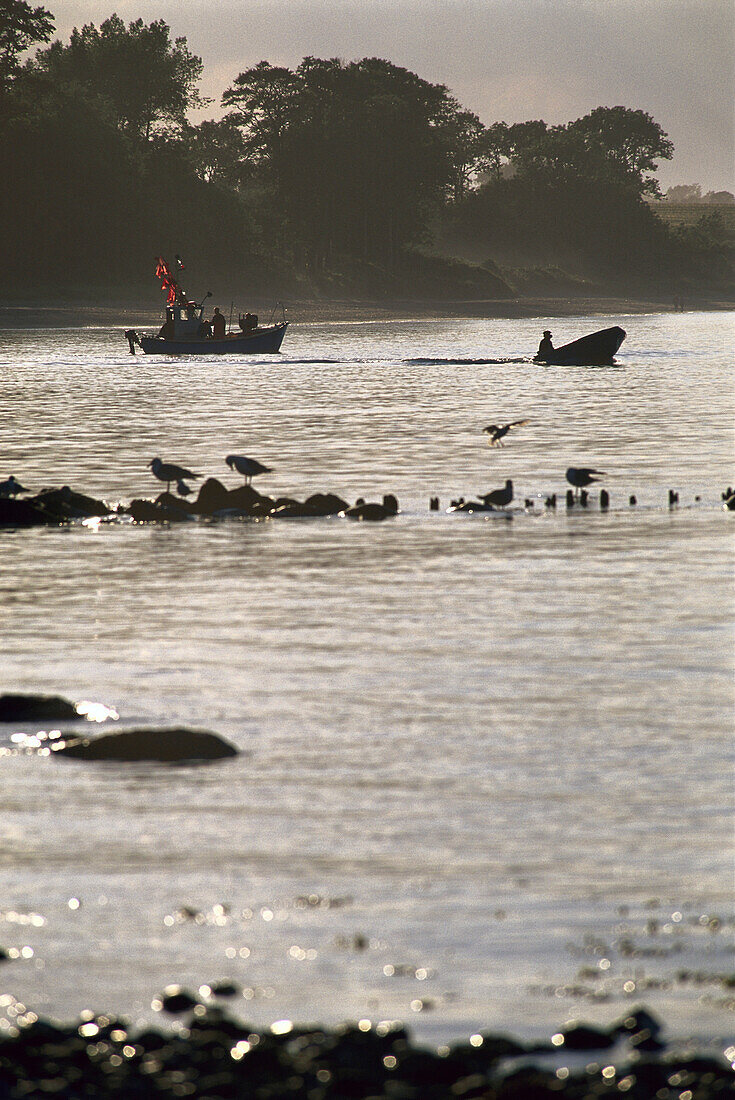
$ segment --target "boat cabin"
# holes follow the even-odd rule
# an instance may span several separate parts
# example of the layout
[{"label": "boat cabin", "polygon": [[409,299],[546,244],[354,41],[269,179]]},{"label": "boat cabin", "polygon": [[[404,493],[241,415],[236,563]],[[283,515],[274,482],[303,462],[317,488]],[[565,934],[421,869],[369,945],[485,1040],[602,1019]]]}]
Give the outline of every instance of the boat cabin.
[{"label": "boat cabin", "polygon": [[209,324],[203,320],[203,305],[192,301],[181,304],[168,305],[166,309],[166,319],[158,335],[165,339],[188,340],[206,337],[209,333]]}]

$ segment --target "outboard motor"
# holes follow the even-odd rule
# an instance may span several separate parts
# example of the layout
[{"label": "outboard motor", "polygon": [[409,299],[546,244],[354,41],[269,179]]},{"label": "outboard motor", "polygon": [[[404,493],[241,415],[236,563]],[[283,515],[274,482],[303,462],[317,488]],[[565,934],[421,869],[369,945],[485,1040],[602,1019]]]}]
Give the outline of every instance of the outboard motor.
[{"label": "outboard motor", "polygon": [[136,330],[125,330],[125,336],[128,341],[129,345],[130,354],[135,355],[135,345],[141,346]]}]

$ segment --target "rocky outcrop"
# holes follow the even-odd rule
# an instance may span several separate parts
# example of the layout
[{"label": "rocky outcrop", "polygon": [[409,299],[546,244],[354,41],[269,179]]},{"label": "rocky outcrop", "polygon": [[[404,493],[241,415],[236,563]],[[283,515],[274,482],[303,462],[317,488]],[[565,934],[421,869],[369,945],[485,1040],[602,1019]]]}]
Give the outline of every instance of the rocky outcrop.
[{"label": "rocky outcrop", "polygon": [[58,721],[72,721],[81,720],[83,716],[78,712],[75,704],[57,695],[9,693],[0,695],[0,723],[28,723]]},{"label": "rocky outcrop", "polygon": [[165,729],[137,729],[113,732],[95,737],[83,737],[64,740],[55,750],[56,754],[78,760],[131,762],[138,761],[175,762],[224,759],[238,755],[237,749],[216,734],[183,728]]},{"label": "rocky outcrop", "polygon": [[169,986],[152,1003],[166,1017],[181,1015],[185,1026],[176,1030],[132,1024],[109,1013],[92,1018],[92,1013],[64,1024],[33,1014],[32,1021],[6,1030],[0,1061],[0,1094],[9,1098],[52,1096],[62,1097],[131,1098],[180,1096],[219,1097],[310,1097],[320,1100],[373,1097],[409,1100],[449,1100],[453,1097],[482,1100],[575,1100],[624,1094],[628,1100],[650,1100],[654,1097],[686,1097],[692,1100],[718,1100],[733,1095],[733,1067],[721,1056],[694,1048],[641,1051],[631,1036],[608,1051],[614,1028],[597,1044],[572,1049],[601,1051],[596,1060],[577,1056],[571,1063],[565,1044],[531,1043],[485,1030],[447,1045],[441,1052],[416,1042],[401,1022],[375,1024],[301,1025],[284,1019],[261,1031],[203,997],[178,986]]},{"label": "rocky outcrop", "polygon": [[21,500],[6,498],[0,498],[0,526],[9,527],[24,527],[48,525],[58,525],[81,519],[111,515],[111,510],[104,502],[73,490],[68,485],[57,489],[46,489],[34,496]]},{"label": "rocky outcrop", "polygon": [[398,502],[395,496],[391,494],[383,496],[383,503],[367,503],[363,502],[345,510],[342,514],[351,519],[363,521],[379,521],[396,516],[399,509]]}]

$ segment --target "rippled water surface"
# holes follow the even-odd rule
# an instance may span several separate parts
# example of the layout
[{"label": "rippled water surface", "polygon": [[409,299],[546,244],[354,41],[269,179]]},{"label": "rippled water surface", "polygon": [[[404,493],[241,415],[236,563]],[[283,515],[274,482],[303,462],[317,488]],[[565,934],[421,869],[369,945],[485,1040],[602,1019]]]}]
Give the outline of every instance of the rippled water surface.
[{"label": "rippled water surface", "polygon": [[[114,503],[159,491],[145,464],[156,454],[236,485],[223,456],[245,452],[274,468],[258,485],[273,495],[399,496],[401,515],[380,525],[343,520],[196,523],[167,528],[123,524],[0,532],[0,690],[53,692],[112,704],[124,725],[185,725],[217,731],[242,750],[239,758],[205,767],[95,765],[27,755],[2,757],[0,944],[15,957],[1,967],[2,990],[61,1018],[87,1008],[149,1016],[152,997],[174,979],[192,987],[230,976],[244,988],[234,1010],[254,1021],[407,1018],[415,1032],[439,1040],[488,1026],[542,1036],[571,1016],[609,1021],[644,1001],[679,1035],[724,1036],[732,1029],[733,514],[723,510],[720,493],[733,480],[733,314],[688,314],[604,318],[293,324],[280,357],[178,361],[129,355],[120,329],[0,330],[1,479],[12,473],[32,489],[65,483]],[[538,367],[527,360],[546,326],[559,342],[617,322],[629,333],[613,368]],[[613,507],[566,510],[564,472],[572,464],[605,470]],[[450,500],[498,487],[514,479],[513,517],[446,514]],[[487,447],[483,424],[529,418],[498,450]]]}]

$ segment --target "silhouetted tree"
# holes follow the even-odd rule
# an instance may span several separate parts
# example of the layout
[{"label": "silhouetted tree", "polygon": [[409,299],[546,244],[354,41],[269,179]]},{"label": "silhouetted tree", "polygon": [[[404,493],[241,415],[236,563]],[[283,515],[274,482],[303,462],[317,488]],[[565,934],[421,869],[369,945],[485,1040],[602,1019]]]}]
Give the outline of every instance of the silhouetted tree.
[{"label": "silhouetted tree", "polygon": [[20,66],[19,59],[26,50],[37,43],[49,41],[54,29],[54,20],[52,14],[41,6],[33,8],[23,0],[0,0],[0,88],[5,87],[16,74]]},{"label": "silhouetted tree", "polygon": [[369,58],[346,64],[339,60],[306,57],[295,71],[262,63],[239,75],[223,97],[223,104],[232,108],[242,131],[247,157],[256,175],[275,197],[273,234],[311,266],[322,268],[338,253],[393,267],[400,252],[424,239],[432,216],[451,193],[461,194],[483,154],[479,119],[463,110],[443,85],[433,85],[383,59]]},{"label": "silhouetted tree", "polygon": [[230,115],[218,120],[206,120],[195,126],[185,126],[180,138],[187,148],[192,163],[199,178],[208,182],[215,182],[238,189],[246,182],[249,174],[247,162],[247,149],[241,133],[234,118]]},{"label": "silhouetted tree", "polygon": [[619,106],[610,108],[598,107],[587,115],[569,124],[569,131],[582,135],[589,147],[602,152],[607,163],[614,166],[641,194],[660,195],[658,180],[647,174],[656,170],[656,160],[670,160],[673,154],[674,146],[658,123],[646,112]]},{"label": "silhouetted tree", "polygon": [[146,26],[140,18],[127,26],[115,13],[98,27],[91,23],[73,31],[68,46],[57,41],[39,52],[28,67],[46,75],[56,84],[78,84],[91,94],[102,97],[110,103],[121,128],[133,136],[148,139],[156,128],[171,126],[180,127],[185,123],[187,110],[206,104],[197,89],[203,66],[201,60],[190,52],[183,36],[171,43],[169,26],[161,19]]}]

